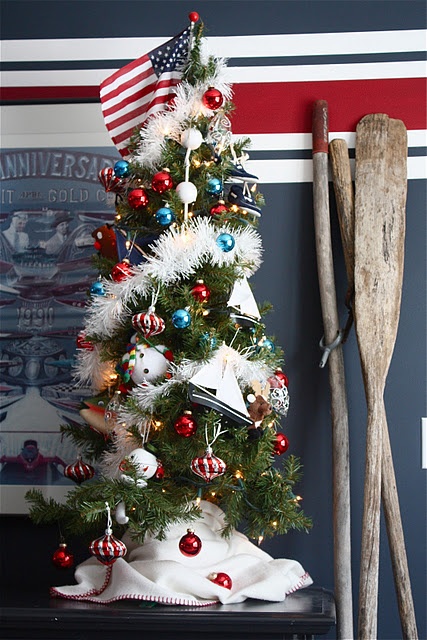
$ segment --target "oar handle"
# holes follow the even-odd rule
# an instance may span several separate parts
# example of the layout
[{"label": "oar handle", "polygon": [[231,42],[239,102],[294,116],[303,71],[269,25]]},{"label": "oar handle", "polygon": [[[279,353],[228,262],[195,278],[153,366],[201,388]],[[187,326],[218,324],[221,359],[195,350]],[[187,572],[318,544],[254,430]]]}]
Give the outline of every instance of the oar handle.
[{"label": "oar handle", "polygon": [[314,103],[312,117],[312,149],[313,155],[317,153],[324,153],[328,154],[328,133],[329,129],[328,116],[328,103],[324,100],[319,100]]}]

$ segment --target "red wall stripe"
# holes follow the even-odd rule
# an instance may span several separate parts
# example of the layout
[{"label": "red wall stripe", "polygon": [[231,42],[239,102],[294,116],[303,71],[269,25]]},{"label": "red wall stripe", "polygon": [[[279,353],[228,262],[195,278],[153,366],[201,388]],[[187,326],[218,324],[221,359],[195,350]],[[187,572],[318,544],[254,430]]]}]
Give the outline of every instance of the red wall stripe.
[{"label": "red wall stripe", "polygon": [[45,86],[39,87],[26,86],[24,87],[2,87],[0,90],[0,99],[5,105],[9,102],[14,102],[27,103],[68,101],[89,100],[99,99],[99,86]]},{"label": "red wall stripe", "polygon": [[329,131],[355,131],[358,121],[367,113],[385,113],[392,117],[403,120],[407,129],[426,129],[426,96],[427,82],[425,78],[406,78],[402,79],[387,79],[277,83],[253,84],[235,84],[233,88],[236,111],[233,117],[233,134],[246,133],[311,133],[312,107],[315,100],[326,100],[329,106]]},{"label": "red wall stripe", "polygon": [[[240,84],[234,84],[234,102],[237,108],[233,116],[233,130],[235,134],[246,133],[250,134],[263,133],[311,133],[311,119],[313,102],[320,99],[327,101],[329,106],[329,130],[334,131],[354,131],[359,120],[368,113],[386,113],[391,117],[402,119],[408,129],[425,129],[427,108],[427,82],[425,78],[405,78],[399,79],[354,80],[336,81]],[[99,86],[83,86],[55,87],[5,87],[1,90],[0,97],[4,104],[8,102],[36,103],[41,101],[94,100],[99,99]]]}]

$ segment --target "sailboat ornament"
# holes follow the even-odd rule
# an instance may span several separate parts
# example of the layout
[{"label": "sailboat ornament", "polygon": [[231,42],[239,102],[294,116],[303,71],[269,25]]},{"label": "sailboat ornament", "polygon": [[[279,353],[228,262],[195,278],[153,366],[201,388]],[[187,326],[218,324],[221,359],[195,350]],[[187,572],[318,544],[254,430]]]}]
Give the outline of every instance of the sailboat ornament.
[{"label": "sailboat ornament", "polygon": [[[239,425],[246,426],[251,426],[253,422],[249,415],[233,369],[231,353],[233,351],[230,346],[230,353],[227,355],[227,348],[218,350],[217,354],[189,380],[188,394],[191,401],[215,410]],[[251,326],[260,319],[259,309],[245,276],[236,281],[232,293],[228,302],[228,306],[237,309],[242,315],[230,314],[230,317],[235,318],[239,325]]]},{"label": "sailboat ornament", "polygon": [[220,349],[214,358],[201,368],[189,381],[188,394],[191,401],[200,405],[208,407],[217,411],[237,424],[249,426],[253,424],[249,415],[231,363],[222,349]]},{"label": "sailboat ornament", "polygon": [[261,317],[253,294],[246,277],[242,277],[236,281],[229,300],[227,306],[236,309],[240,314],[230,313],[230,316],[238,325],[251,327],[258,323]]}]

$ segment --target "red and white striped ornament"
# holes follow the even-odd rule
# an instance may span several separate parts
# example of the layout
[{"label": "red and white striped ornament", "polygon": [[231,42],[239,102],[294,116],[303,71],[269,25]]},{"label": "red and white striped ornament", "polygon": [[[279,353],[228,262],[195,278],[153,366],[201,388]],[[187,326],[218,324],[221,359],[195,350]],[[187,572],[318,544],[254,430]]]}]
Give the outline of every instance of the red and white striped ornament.
[{"label": "red and white striped ornament", "polygon": [[212,453],[212,448],[208,445],[204,456],[194,458],[191,463],[191,468],[194,473],[208,482],[224,474],[226,470],[226,465],[224,461]]},{"label": "red and white striped ornament", "polygon": [[79,484],[83,482],[92,478],[95,472],[94,468],[90,465],[82,461],[81,456],[78,456],[77,460],[73,463],[65,467],[64,472],[64,476],[70,479]]},{"label": "red and white striped ornament", "polygon": [[112,534],[112,525],[111,512],[108,503],[106,503],[107,513],[107,527],[104,535],[92,542],[89,547],[90,553],[96,557],[102,564],[109,565],[113,564],[117,559],[124,556],[127,552],[126,545]]},{"label": "red and white striped ornament", "polygon": [[126,545],[120,540],[106,530],[105,534],[91,543],[89,547],[90,553],[95,556],[102,564],[109,565],[113,564],[119,557],[123,557],[127,552]]},{"label": "red and white striped ornament", "polygon": [[115,175],[113,167],[106,167],[101,169],[98,175],[99,180],[104,187],[106,192],[118,192],[123,191],[124,185],[124,180],[119,177]]},{"label": "red and white striped ornament", "polygon": [[132,316],[132,325],[135,330],[143,334],[145,338],[149,338],[151,336],[157,335],[163,332],[165,328],[165,321],[155,313],[154,307],[150,307],[148,311],[144,311]]}]

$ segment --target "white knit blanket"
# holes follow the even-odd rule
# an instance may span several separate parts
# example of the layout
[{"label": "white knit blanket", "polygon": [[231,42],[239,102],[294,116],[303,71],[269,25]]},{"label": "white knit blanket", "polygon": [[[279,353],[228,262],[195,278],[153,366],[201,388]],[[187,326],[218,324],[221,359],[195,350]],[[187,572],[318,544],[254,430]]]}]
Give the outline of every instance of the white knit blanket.
[{"label": "white knit blanket", "polygon": [[[51,588],[51,596],[104,604],[123,599],[147,600],[172,605],[202,606],[220,603],[224,604],[239,603],[249,598],[270,601],[283,601],[288,594],[311,584],[313,580],[297,561],[288,559],[275,559],[248,540],[246,536],[236,531],[228,538],[221,537],[220,533],[225,525],[223,512],[216,506],[203,500],[201,504],[203,516],[191,526],[202,541],[202,548],[198,555],[191,557],[182,556],[178,546],[179,541],[186,532],[186,526],[181,524],[170,526],[166,540],[159,541],[148,535],[143,545],[136,546],[131,541],[125,540],[128,550],[126,559],[120,558],[108,568],[93,557],[78,566],[75,573],[76,585]],[[226,573],[232,580],[232,590],[216,584],[208,578],[211,573]]]}]

